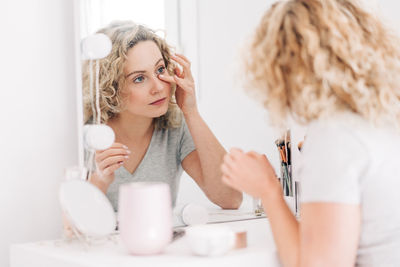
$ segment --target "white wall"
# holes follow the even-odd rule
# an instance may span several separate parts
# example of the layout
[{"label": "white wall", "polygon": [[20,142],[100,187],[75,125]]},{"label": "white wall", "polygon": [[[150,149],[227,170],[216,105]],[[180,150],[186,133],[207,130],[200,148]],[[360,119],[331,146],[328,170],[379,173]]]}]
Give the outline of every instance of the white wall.
[{"label": "white wall", "polygon": [[386,24],[394,30],[396,30],[398,35],[400,33],[399,29],[400,21],[399,13],[400,7],[400,2],[396,0],[364,0],[371,9],[374,14],[377,14],[382,20]]},{"label": "white wall", "polygon": [[61,220],[57,194],[64,168],[78,163],[77,116],[74,57],[73,12],[72,1],[58,0],[1,0],[0,5],[0,22],[1,34],[0,55],[1,98],[0,111],[1,117],[0,164],[0,266],[9,266],[9,244],[58,238],[61,232]]}]

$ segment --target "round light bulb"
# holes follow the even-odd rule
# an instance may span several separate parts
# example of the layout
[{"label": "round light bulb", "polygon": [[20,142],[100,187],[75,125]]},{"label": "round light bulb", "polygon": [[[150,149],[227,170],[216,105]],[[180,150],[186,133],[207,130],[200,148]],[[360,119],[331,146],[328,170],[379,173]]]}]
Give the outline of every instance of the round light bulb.
[{"label": "round light bulb", "polygon": [[84,128],[84,142],[85,146],[89,149],[98,150],[104,150],[110,147],[111,147],[115,140],[115,136],[114,132],[111,127],[108,126],[104,124],[96,124],[92,125],[85,125]]},{"label": "round light bulb", "polygon": [[82,55],[83,59],[90,59],[94,60],[103,58],[107,56],[110,52],[112,48],[112,43],[110,39],[107,35],[100,33],[96,34],[94,34],[87,37],[82,40],[81,45]]}]

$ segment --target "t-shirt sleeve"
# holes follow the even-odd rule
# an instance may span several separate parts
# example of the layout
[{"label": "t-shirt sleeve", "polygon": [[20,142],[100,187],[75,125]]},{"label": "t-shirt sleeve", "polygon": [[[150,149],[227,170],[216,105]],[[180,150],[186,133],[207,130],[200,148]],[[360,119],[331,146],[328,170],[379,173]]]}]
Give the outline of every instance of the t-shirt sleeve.
[{"label": "t-shirt sleeve", "polygon": [[300,196],[301,202],[333,202],[351,204],[356,204],[360,203],[361,191],[361,185],[363,174],[366,170],[368,162],[367,150],[351,131],[345,129],[324,127],[315,129],[308,133],[303,147],[301,162],[297,172],[297,177],[299,177],[301,189]]},{"label": "t-shirt sleeve", "polygon": [[179,158],[181,162],[182,162],[185,157],[189,154],[196,149],[196,148],[189,130],[185,121],[184,119],[182,122],[181,130],[181,134],[179,152]]}]

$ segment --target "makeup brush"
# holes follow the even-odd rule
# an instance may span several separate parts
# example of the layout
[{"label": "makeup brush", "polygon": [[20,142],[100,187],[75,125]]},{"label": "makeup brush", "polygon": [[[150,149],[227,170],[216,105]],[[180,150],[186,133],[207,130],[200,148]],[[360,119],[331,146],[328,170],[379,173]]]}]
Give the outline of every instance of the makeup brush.
[{"label": "makeup brush", "polygon": [[301,152],[303,144],[303,141],[300,141],[298,144],[298,150]]}]

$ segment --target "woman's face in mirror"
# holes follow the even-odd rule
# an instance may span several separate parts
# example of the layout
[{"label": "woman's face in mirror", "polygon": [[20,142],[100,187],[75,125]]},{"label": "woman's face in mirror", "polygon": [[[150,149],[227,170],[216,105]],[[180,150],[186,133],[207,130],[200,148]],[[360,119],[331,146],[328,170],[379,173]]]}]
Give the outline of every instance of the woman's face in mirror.
[{"label": "woman's face in mirror", "polygon": [[153,118],[162,116],[167,112],[169,103],[171,96],[171,85],[158,77],[159,74],[167,74],[166,66],[161,53],[155,42],[151,41],[141,41],[127,51],[127,59],[125,62],[123,71],[125,79],[123,90],[124,105],[125,107],[122,112],[128,112],[129,114]]}]

